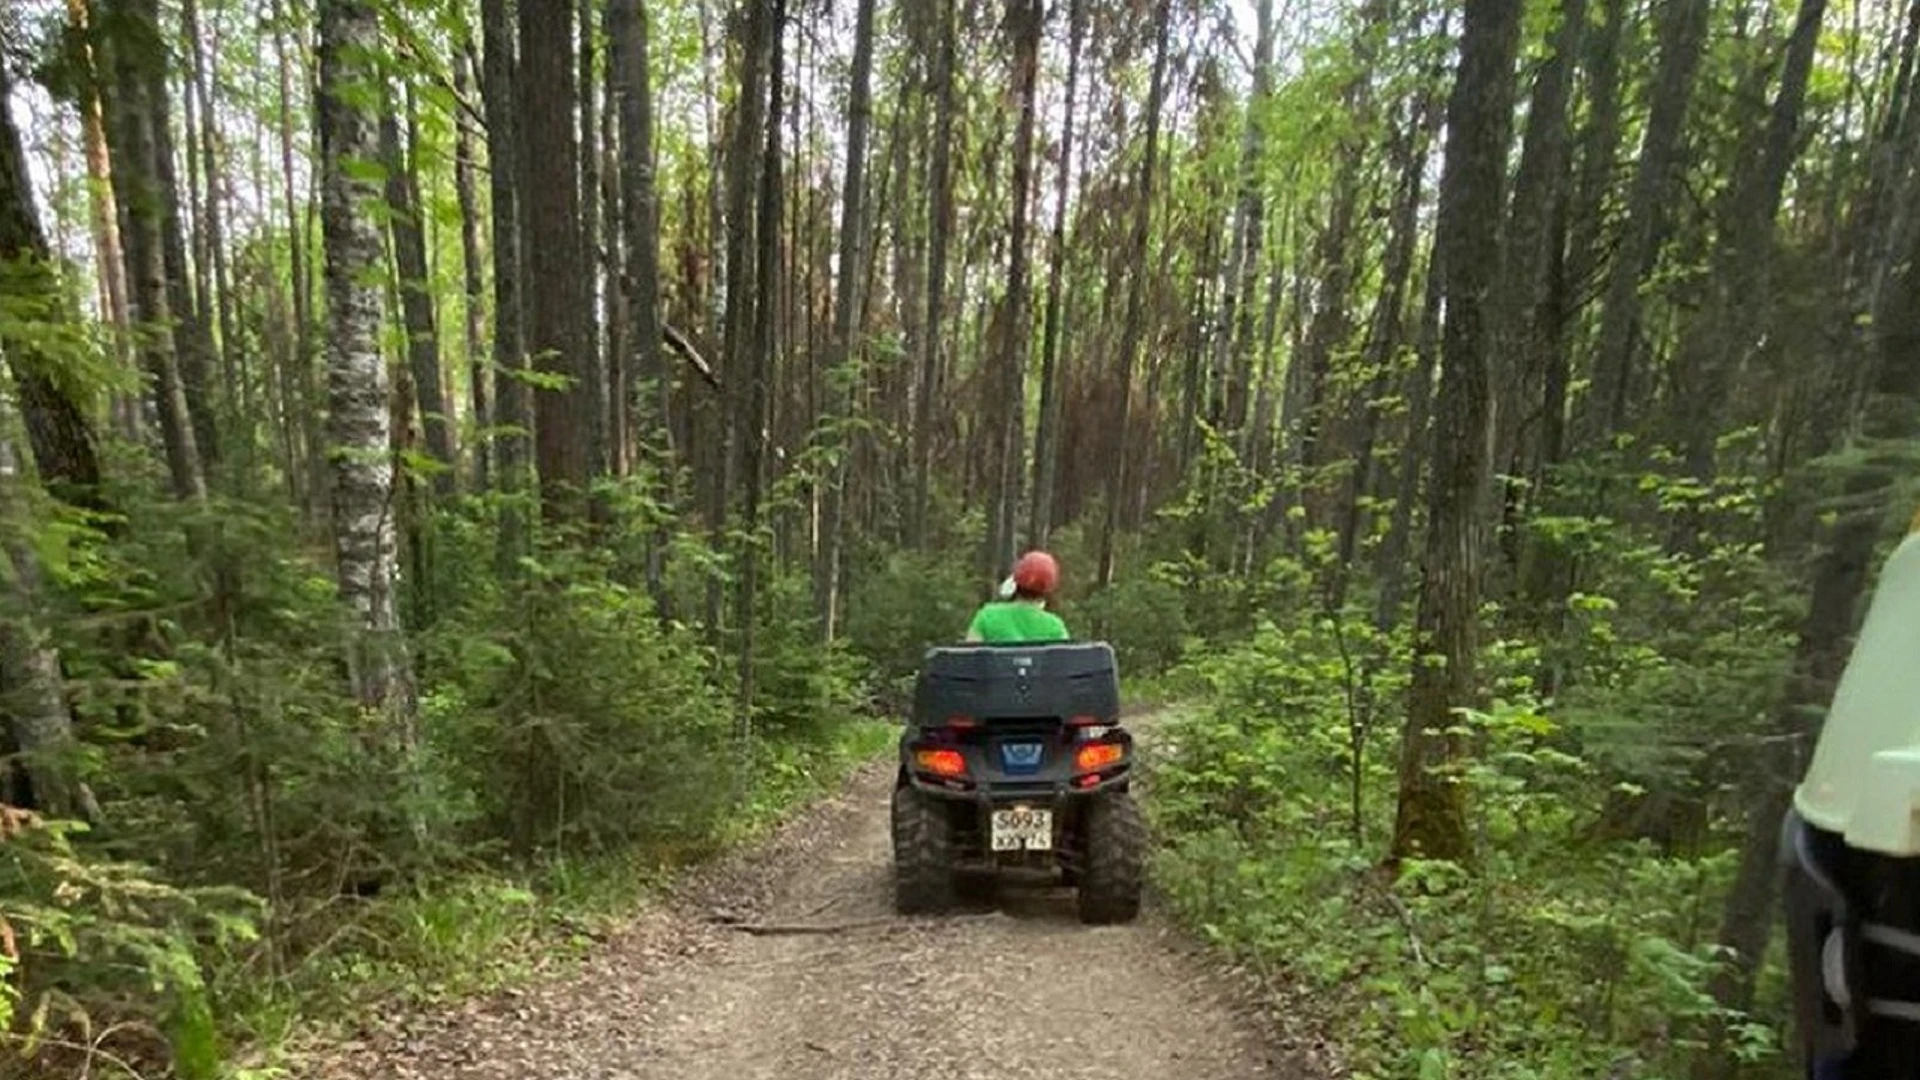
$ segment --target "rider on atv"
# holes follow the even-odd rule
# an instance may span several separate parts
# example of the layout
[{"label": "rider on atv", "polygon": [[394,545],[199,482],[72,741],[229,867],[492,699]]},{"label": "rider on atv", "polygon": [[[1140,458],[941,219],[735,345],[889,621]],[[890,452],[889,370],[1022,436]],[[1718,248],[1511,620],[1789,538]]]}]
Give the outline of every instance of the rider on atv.
[{"label": "rider on atv", "polygon": [[1071,640],[1064,621],[1046,608],[1047,601],[1057,589],[1060,572],[1055,558],[1044,551],[1031,551],[1021,557],[1000,589],[1001,599],[983,605],[971,621],[964,640],[970,643],[1003,644],[1027,644]]}]

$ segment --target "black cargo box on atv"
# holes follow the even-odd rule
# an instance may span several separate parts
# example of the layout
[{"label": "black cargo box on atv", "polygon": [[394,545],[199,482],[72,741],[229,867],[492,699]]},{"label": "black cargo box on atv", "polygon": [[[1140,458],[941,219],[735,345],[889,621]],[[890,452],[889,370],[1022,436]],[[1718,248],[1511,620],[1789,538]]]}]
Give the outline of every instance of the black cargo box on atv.
[{"label": "black cargo box on atv", "polygon": [[916,685],[912,721],[917,726],[939,726],[957,715],[983,722],[1010,719],[1094,717],[1109,722],[1117,720],[1120,709],[1119,684],[1114,650],[1105,641],[1024,645],[975,645],[933,648],[926,653]]}]

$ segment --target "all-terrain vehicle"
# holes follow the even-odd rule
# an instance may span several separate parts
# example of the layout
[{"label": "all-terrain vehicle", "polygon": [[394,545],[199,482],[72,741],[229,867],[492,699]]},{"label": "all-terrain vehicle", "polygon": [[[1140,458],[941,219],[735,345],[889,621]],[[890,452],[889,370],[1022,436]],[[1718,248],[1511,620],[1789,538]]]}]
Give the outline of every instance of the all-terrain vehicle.
[{"label": "all-terrain vehicle", "polygon": [[897,910],[907,914],[938,912],[952,905],[961,881],[1014,868],[1057,870],[1065,883],[1076,888],[1080,919],[1093,925],[1132,921],[1139,911],[1147,844],[1144,821],[1130,790],[1135,765],[1132,736],[1119,724],[1119,690],[1114,652],[1105,642],[1030,645],[976,645],[934,648],[927,653],[918,677],[912,713],[899,743],[900,765],[891,808]]}]

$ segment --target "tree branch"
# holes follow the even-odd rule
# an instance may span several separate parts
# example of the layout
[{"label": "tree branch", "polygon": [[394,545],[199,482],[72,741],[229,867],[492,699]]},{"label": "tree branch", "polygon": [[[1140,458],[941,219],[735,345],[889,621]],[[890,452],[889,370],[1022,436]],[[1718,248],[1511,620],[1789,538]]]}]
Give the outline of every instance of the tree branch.
[{"label": "tree branch", "polygon": [[710,365],[702,356],[685,334],[671,325],[662,323],[662,336],[665,343],[695,369],[709,386],[717,391],[722,387],[719,378]]}]

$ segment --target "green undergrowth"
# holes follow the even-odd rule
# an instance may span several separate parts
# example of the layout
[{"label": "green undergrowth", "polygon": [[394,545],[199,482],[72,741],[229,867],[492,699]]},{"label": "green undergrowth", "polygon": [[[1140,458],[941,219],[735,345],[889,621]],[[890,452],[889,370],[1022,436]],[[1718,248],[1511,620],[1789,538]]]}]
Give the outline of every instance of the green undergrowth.
[{"label": "green undergrowth", "polygon": [[[1331,1036],[1357,1080],[1573,1080],[1606,1075],[1679,1080],[1712,1031],[1723,1027],[1747,1077],[1782,1076],[1778,1028],[1755,1017],[1719,1010],[1707,989],[1720,958],[1713,943],[1735,856],[1724,832],[1683,849],[1598,834],[1599,809],[1636,791],[1596,764],[1574,722],[1531,700],[1517,679],[1486,713],[1463,715],[1459,729],[1479,751],[1463,771],[1476,843],[1474,865],[1409,861],[1390,874],[1381,866],[1393,826],[1397,751],[1408,662],[1404,642],[1380,639],[1363,623],[1319,620],[1289,630],[1267,625],[1244,643],[1216,649],[1161,683],[1192,695],[1163,713],[1150,809],[1161,840],[1155,881],[1179,919],[1207,941],[1266,976],[1292,1010]],[[1519,670],[1494,648],[1489,668]]]},{"label": "green undergrowth", "polygon": [[[297,543],[298,525],[284,514],[224,501],[207,513],[134,501],[135,527],[114,534],[79,523],[45,541],[49,600],[76,616],[53,624],[81,733],[71,767],[99,799],[97,825],[0,814],[0,1080],[16,1075],[172,1076],[187,1080],[266,1074],[303,1041],[362,1016],[480,993],[570,963],[683,868],[741,845],[881,751],[893,728],[872,718],[888,668],[858,640],[822,647],[803,573],[769,574],[755,610],[752,740],[741,739],[736,630],[714,637],[683,613],[699,612],[715,568],[699,537],[675,535],[678,553],[658,589],[645,584],[645,513],[597,545],[552,542],[525,553],[502,581],[492,503],[461,504],[434,518],[415,540],[404,602],[418,708],[410,717],[366,710],[348,695],[340,648],[342,613],[325,564]],[[848,610],[896,635],[910,633],[917,608],[892,622],[873,615],[893,597],[877,593]]]},{"label": "green undergrowth", "polygon": [[[1446,767],[1463,794],[1469,854],[1459,861],[1389,860],[1400,788],[1399,764],[1414,658],[1413,571],[1398,586],[1340,558],[1334,536],[1309,531],[1298,551],[1245,576],[1162,547],[1139,551],[1130,598],[1109,606],[1115,636],[1154,633],[1128,670],[1131,702],[1170,701],[1153,723],[1149,809],[1159,838],[1155,885],[1187,927],[1268,978],[1285,1008],[1331,1038],[1355,1080],[1674,1080],[1702,1075],[1777,1080],[1792,1073],[1783,1049],[1786,1002],[1777,941],[1742,1009],[1723,1008],[1711,992],[1732,959],[1718,942],[1748,817],[1751,776],[1767,762],[1765,718],[1776,713],[1788,680],[1804,590],[1754,537],[1765,507],[1763,482],[1727,477],[1708,490],[1656,470],[1563,477],[1565,506],[1597,505],[1602,488],[1634,511],[1625,517],[1539,517],[1511,541],[1580,567],[1572,591],[1534,590],[1514,566],[1490,558],[1488,598],[1478,610],[1477,708],[1455,712],[1450,731],[1462,752]],[[1188,536],[1208,536],[1204,515],[1179,523]],[[1176,663],[1156,665],[1182,630]],[[1690,543],[1674,545],[1676,521],[1689,525]]]},{"label": "green undergrowth", "polygon": [[285,1076],[302,1049],[325,1045],[366,1016],[464,999],[567,971],[691,868],[758,840],[797,810],[839,788],[853,772],[889,747],[895,728],[878,720],[855,720],[837,727],[830,739],[812,747],[763,746],[740,810],[712,835],[695,842],[654,848],[556,855],[522,867],[479,870],[440,880],[404,895],[375,897],[338,920],[334,943],[305,957],[300,966],[271,981],[244,972],[228,990],[231,1038],[251,1049],[230,1068],[233,1076]]}]

